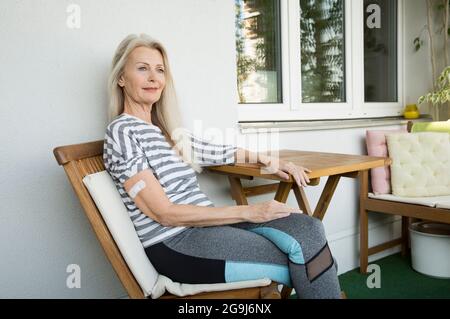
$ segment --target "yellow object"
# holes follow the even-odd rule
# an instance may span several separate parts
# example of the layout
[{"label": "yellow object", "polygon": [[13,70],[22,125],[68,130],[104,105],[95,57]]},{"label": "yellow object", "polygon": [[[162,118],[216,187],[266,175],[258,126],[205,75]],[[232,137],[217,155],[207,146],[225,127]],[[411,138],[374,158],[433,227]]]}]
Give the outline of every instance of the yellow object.
[{"label": "yellow object", "polygon": [[438,121],[432,122],[418,123],[414,123],[411,130],[412,133],[423,132],[441,132],[450,133],[450,120],[448,121]]},{"label": "yellow object", "polygon": [[416,119],[420,117],[420,113],[416,104],[415,104],[406,105],[403,115],[405,119]]}]

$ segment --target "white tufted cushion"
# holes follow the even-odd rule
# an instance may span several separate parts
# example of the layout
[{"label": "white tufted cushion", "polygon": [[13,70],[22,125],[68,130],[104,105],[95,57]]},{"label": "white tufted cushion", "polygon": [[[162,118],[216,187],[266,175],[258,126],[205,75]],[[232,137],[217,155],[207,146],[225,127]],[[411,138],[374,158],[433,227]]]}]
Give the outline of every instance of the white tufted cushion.
[{"label": "white tufted cushion", "polygon": [[137,235],[131,220],[111,177],[106,171],[85,176],[83,181],[101,214],[122,255],[146,297],[158,298],[164,294],[166,290],[175,295],[184,296],[203,292],[228,290],[246,288],[266,286],[270,284],[271,280],[266,278],[255,280],[230,283],[206,284],[183,284],[175,282],[164,276],[158,274],[150,262]]},{"label": "white tufted cushion", "polygon": [[427,132],[425,133],[412,133],[388,134],[387,138],[389,153],[392,160],[391,173],[392,194],[396,196],[412,197],[435,196],[450,195],[450,134],[446,133]]},{"label": "white tufted cushion", "polygon": [[421,197],[405,197],[395,196],[391,194],[383,194],[377,195],[373,193],[369,193],[368,196],[369,198],[404,203],[433,207],[444,208],[442,205],[448,205],[450,209],[450,195],[443,196]]}]

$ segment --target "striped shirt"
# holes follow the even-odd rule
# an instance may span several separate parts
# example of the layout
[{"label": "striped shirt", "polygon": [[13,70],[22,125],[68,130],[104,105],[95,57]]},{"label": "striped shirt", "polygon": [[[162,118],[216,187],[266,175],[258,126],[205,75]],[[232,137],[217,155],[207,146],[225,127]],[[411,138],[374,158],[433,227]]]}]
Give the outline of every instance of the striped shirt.
[{"label": "striped shirt", "polygon": [[[126,180],[139,172],[147,169],[151,170],[163,188],[169,200],[175,204],[184,204],[213,207],[214,205],[200,189],[195,171],[178,156],[167,141],[160,128],[131,115],[122,113],[109,124],[106,131],[104,142],[103,160],[106,169],[111,176],[129,213],[139,238],[145,248],[171,237],[187,229],[187,227],[166,227],[153,220],[139,210],[134,201],[130,198],[123,185]],[[222,145],[210,143],[191,135],[192,151],[197,163],[201,166],[206,166],[234,164],[236,147],[231,145]]]}]

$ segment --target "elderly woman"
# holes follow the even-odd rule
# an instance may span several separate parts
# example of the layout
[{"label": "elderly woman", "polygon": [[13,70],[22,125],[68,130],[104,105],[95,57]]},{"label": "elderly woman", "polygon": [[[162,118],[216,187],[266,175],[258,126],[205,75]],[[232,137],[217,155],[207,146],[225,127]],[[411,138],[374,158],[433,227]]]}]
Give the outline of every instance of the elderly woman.
[{"label": "elderly woman", "polygon": [[[206,165],[233,165],[237,158],[249,158],[256,155],[262,165],[273,169],[275,159],[230,145],[220,145],[206,142],[184,131],[175,139],[176,129],[181,127],[175,96],[174,86],[166,52],[162,44],[143,34],[127,36],[120,44],[115,54],[109,79],[111,123],[107,127],[104,145],[104,162],[106,169],[113,178],[148,257],[158,272],[178,282],[195,284],[228,282],[268,278],[294,288],[299,298],[340,298],[340,291],[335,262],[329,249],[321,221],[303,214],[298,210],[276,201],[272,201],[251,205],[216,207],[200,189],[196,175]],[[276,174],[283,178],[294,177],[299,186],[306,186],[308,182],[307,169],[280,160]]]}]

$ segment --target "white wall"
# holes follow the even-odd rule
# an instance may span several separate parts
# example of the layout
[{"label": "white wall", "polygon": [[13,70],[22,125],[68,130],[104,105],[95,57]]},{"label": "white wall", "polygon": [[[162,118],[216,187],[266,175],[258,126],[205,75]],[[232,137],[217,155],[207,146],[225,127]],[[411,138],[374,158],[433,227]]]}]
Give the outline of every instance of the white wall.
[{"label": "white wall", "polygon": [[[426,32],[422,32],[424,27],[427,23],[426,16],[426,0],[405,0],[405,35],[404,39],[405,47],[405,83],[406,87],[405,98],[405,104],[417,103],[418,98],[428,92],[432,86],[432,75],[430,57],[429,41]],[[419,34],[424,42],[423,46],[419,51],[415,52],[414,48],[413,41]],[[425,103],[419,107],[422,113],[428,113],[428,107]]]},{"label": "white wall", "polygon": [[[145,32],[161,40],[167,46],[185,122],[191,129],[195,119],[202,119],[205,127],[236,128],[237,112],[235,85],[234,24],[234,1],[212,0],[143,0],[123,1],[115,0],[77,1],[45,0],[2,0],[0,4],[0,60],[2,64],[0,75],[0,113],[2,118],[0,160],[2,177],[0,184],[0,298],[118,298],[126,294],[105,256],[63,171],[52,156],[52,149],[57,146],[102,139],[107,122],[106,112],[107,96],[105,87],[109,64],[116,46],[127,34]],[[339,185],[324,221],[334,253],[340,264],[340,273],[357,266],[358,249],[357,182],[344,179]],[[330,131],[282,133],[280,147],[286,148],[346,153],[363,154],[363,128]],[[429,68],[424,62],[426,51],[406,58],[407,91],[413,101],[424,89],[423,78]],[[202,188],[218,205],[231,205],[226,179],[220,176],[205,174],[200,177]],[[423,0],[407,0],[407,41],[411,42],[422,25]],[[371,217],[374,236],[370,237],[373,243],[392,235],[397,224],[378,227],[391,219]],[[66,288],[66,266],[77,263],[81,268],[81,289]],[[81,29],[68,29],[66,8],[71,2],[81,6]],[[307,189],[312,205],[316,202],[323,186],[323,181],[321,186]],[[250,201],[269,199],[268,195]],[[295,204],[292,195],[288,202]]]}]

